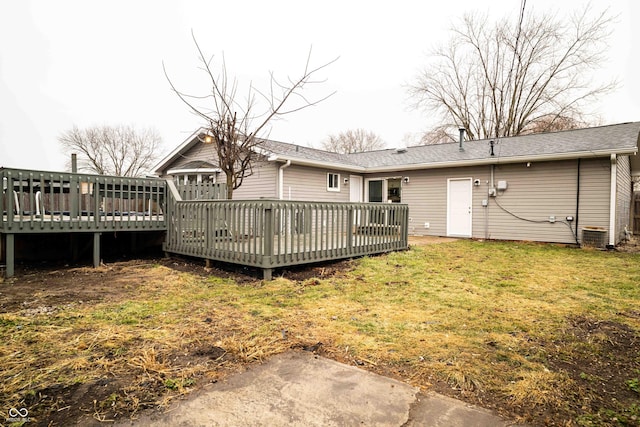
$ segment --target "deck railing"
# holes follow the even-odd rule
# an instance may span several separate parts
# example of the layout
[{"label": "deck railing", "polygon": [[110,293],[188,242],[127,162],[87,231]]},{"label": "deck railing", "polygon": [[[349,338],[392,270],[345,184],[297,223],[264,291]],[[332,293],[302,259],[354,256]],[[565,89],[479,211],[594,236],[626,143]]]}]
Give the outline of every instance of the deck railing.
[{"label": "deck railing", "polygon": [[182,200],[221,200],[226,199],[226,191],[227,187],[225,183],[217,183],[206,182],[202,183],[176,183],[177,190]]},{"label": "deck railing", "polygon": [[223,184],[176,186],[173,181],[58,172],[51,172],[0,168],[0,232],[4,245],[7,278],[13,275],[14,257],[14,235],[24,233],[87,232],[93,234],[94,266],[100,263],[100,233],[108,231],[144,231],[167,230],[164,251],[255,267],[263,269],[265,278],[270,278],[274,268],[360,256],[408,248],[408,205],[387,203],[328,203],[270,200],[238,201],[210,199],[224,197],[226,192]]},{"label": "deck railing", "polygon": [[2,214],[0,224],[0,233],[35,233],[89,231],[146,230],[162,230],[166,228],[164,211],[166,196],[165,180],[157,179],[129,178],[99,175],[38,171],[0,168],[0,210]]},{"label": "deck railing", "polygon": [[366,255],[408,248],[408,206],[400,204],[344,203],[320,203],[272,200],[234,201],[178,201],[172,203],[165,246],[165,251],[214,260],[262,268],[266,279],[270,278],[273,268]]}]

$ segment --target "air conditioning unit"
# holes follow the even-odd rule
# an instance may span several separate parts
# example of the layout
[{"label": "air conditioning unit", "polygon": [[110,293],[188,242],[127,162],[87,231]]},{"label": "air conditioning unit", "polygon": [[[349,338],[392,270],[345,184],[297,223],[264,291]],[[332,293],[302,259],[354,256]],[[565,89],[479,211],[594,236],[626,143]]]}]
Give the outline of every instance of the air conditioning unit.
[{"label": "air conditioning unit", "polygon": [[581,245],[587,247],[592,247],[596,248],[605,249],[607,245],[607,229],[602,227],[588,226],[582,227],[582,238]]}]

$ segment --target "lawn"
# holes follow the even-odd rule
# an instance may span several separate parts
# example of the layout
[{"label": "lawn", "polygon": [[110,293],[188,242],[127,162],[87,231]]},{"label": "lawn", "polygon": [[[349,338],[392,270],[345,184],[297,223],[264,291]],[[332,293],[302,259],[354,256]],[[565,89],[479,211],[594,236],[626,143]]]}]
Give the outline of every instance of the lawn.
[{"label": "lawn", "polygon": [[126,262],[95,269],[32,271],[0,284],[0,408],[8,418],[8,408],[28,408],[30,425],[64,425],[80,418],[85,425],[135,416],[142,410],[164,407],[176,398],[290,348],[309,351],[405,381],[426,390],[433,390],[495,410],[506,417],[534,425],[640,425],[640,255],[541,244],[461,241],[415,246],[406,251],[286,272],[268,283],[236,271],[206,270],[196,261],[180,259]]}]

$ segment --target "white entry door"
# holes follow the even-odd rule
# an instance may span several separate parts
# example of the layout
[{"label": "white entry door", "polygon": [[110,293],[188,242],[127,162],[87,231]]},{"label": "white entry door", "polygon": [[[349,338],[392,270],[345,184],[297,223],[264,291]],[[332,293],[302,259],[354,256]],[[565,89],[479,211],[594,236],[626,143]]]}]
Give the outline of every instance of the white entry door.
[{"label": "white entry door", "polygon": [[363,192],[362,177],[355,175],[350,175],[349,179],[350,195],[350,202],[363,202]]},{"label": "white entry door", "polygon": [[461,179],[448,179],[448,186],[447,221],[447,236],[471,237],[472,233],[472,178],[463,178]]}]

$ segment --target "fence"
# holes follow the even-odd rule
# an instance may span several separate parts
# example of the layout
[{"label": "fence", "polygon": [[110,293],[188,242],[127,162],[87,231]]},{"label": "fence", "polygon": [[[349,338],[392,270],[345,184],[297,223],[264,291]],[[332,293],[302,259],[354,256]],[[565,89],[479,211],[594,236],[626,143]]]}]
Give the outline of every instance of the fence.
[{"label": "fence", "polygon": [[165,250],[169,252],[256,267],[263,269],[265,279],[270,279],[273,269],[286,266],[360,256],[408,248],[408,206],[399,204],[343,203],[324,203],[271,200],[241,201],[177,201],[171,203]]},{"label": "fence", "polygon": [[632,229],[634,234],[640,235],[640,192],[635,192],[633,197],[633,201],[632,210],[633,220]]}]

